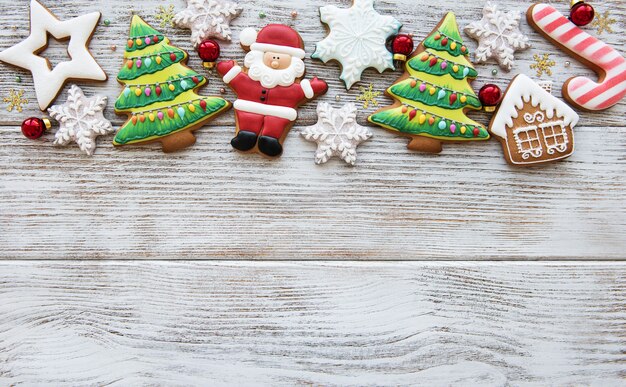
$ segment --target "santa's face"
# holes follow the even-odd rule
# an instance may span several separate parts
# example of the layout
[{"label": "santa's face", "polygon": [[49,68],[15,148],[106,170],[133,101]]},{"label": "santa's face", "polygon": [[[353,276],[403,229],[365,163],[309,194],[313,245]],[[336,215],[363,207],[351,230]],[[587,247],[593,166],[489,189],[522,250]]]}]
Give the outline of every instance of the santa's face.
[{"label": "santa's face", "polygon": [[275,70],[282,70],[288,68],[291,64],[292,60],[292,56],[285,54],[278,53],[272,52],[266,52],[263,57],[263,61],[265,65]]},{"label": "santa's face", "polygon": [[299,58],[286,54],[271,52],[265,52],[257,50],[252,50],[245,56],[244,64],[248,69],[248,75],[251,79],[261,82],[262,86],[266,88],[273,88],[277,86],[289,86],[294,84],[295,80],[303,76],[305,69],[304,62]]}]

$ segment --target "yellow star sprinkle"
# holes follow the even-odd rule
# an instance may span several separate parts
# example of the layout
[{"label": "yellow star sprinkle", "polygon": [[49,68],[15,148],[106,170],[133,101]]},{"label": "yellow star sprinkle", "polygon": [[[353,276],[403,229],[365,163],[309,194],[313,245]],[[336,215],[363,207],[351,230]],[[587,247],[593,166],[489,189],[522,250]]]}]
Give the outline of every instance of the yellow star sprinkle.
[{"label": "yellow star sprinkle", "polygon": [[4,98],[4,102],[8,103],[7,111],[11,112],[15,109],[16,111],[21,112],[23,111],[23,105],[28,104],[28,100],[23,98],[24,90],[19,90],[17,93],[14,89],[10,89],[9,96]]},{"label": "yellow star sprinkle", "polygon": [[381,93],[377,91],[373,91],[373,84],[369,84],[369,88],[360,87],[361,95],[357,96],[356,101],[363,101],[363,108],[366,109],[372,104],[374,106],[378,106],[378,102],[376,99]]},{"label": "yellow star sprinkle", "polygon": [[173,27],[175,26],[174,21],[175,14],[174,11],[174,5],[170,5],[166,8],[160,5],[157,12],[154,18],[158,21],[161,28],[165,28],[168,24]]},{"label": "yellow star sprinkle", "polygon": [[535,69],[537,73],[537,77],[541,77],[545,72],[548,76],[552,76],[552,72],[551,68],[556,65],[555,61],[550,59],[550,54],[543,54],[543,56],[538,56],[540,55],[536,54],[534,56],[535,63],[531,64],[530,67],[531,69]]},{"label": "yellow star sprinkle", "polygon": [[616,19],[610,17],[609,11],[607,10],[602,14],[598,14],[595,18],[591,25],[591,26],[597,28],[598,35],[600,35],[605,31],[609,33],[613,33],[614,32],[611,26],[612,24],[616,23]]}]

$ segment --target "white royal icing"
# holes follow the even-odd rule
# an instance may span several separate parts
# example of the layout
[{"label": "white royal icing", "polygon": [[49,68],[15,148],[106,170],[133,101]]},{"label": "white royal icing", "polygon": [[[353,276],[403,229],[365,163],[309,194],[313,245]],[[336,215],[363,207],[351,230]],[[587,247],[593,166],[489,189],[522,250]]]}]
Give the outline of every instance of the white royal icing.
[{"label": "white royal icing", "polygon": [[523,109],[525,104],[529,103],[534,107],[539,106],[541,110],[545,113],[548,119],[552,119],[555,116],[562,120],[565,126],[575,126],[579,120],[578,114],[568,105],[545,90],[526,75],[519,74],[511,83],[498,110],[491,123],[490,130],[494,135],[504,139],[507,137],[507,127],[512,128],[514,124],[513,120],[519,116],[519,112]]},{"label": "white royal icing", "polygon": [[[69,79],[94,80],[102,81],[107,79],[106,75],[89,52],[87,46],[90,38],[98,23],[100,16],[100,12],[94,12],[65,21],[60,21],[36,0],[31,0],[30,18],[31,32],[28,38],[14,46],[0,52],[0,60],[13,65],[29,70],[32,74],[39,106],[43,112],[54,100],[65,83]],[[57,64],[51,71],[48,60],[35,54],[48,44],[48,32],[58,40],[69,38],[68,51],[71,60]]]},{"label": "white royal icing", "polygon": [[316,45],[316,50],[312,57],[320,59],[325,63],[331,60],[337,60],[342,67],[341,79],[345,82],[346,88],[350,89],[353,84],[361,80],[362,73],[366,68],[374,67],[381,73],[387,69],[394,69],[393,56],[386,48],[386,42],[389,37],[398,33],[402,24],[391,16],[382,16],[373,9],[373,0],[354,0],[353,7],[346,9],[342,9],[335,6],[325,6],[320,8],[321,21],[329,26],[330,32],[328,36]]},{"label": "white royal icing", "polygon": [[478,41],[478,47],[475,52],[475,59],[477,63],[484,63],[490,58],[495,58],[501,68],[510,71],[514,62],[514,52],[527,49],[531,46],[528,42],[528,37],[523,34],[520,30],[520,25],[521,13],[517,11],[513,11],[506,13],[499,10],[497,5],[488,2],[483,9],[483,17],[480,21],[474,22],[467,26],[464,30],[467,35]]},{"label": "white royal icing", "polygon": [[315,156],[315,163],[319,165],[325,163],[334,156],[339,157],[347,163],[351,165],[355,164],[357,157],[356,149],[363,142],[372,137],[372,133],[369,129],[358,124],[356,118],[357,109],[355,105],[351,103],[345,105],[340,109],[334,109],[328,103],[322,102],[317,106],[318,121],[315,125],[304,128],[300,133],[307,141],[316,142],[318,146]]},{"label": "white royal icing", "polygon": [[191,30],[191,40],[195,48],[205,40],[211,38],[216,38],[230,41],[232,37],[232,33],[229,23],[242,12],[242,8],[236,3],[226,0],[187,0],[187,8],[175,15],[174,21],[177,26],[187,28]]}]

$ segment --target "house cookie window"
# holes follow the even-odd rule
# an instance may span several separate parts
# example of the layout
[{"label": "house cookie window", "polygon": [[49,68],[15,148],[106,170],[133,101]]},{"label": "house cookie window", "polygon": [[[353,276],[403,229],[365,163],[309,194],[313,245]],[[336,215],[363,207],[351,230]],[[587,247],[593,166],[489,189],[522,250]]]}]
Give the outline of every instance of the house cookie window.
[{"label": "house cookie window", "polygon": [[524,120],[531,125],[519,128],[513,131],[515,141],[519,152],[524,160],[531,158],[538,158],[543,155],[544,149],[550,156],[557,152],[562,153],[567,150],[569,142],[565,124],[562,120],[544,122],[546,116],[543,112],[525,113]]}]

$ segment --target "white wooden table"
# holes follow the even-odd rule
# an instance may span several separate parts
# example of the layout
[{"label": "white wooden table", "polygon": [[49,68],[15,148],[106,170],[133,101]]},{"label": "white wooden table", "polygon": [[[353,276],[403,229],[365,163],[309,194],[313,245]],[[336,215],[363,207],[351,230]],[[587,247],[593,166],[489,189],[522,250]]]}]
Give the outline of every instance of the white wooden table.
[{"label": "white wooden table", "polygon": [[[39,116],[30,74],[1,64],[0,77],[2,98],[12,89],[23,89],[29,102],[22,113],[0,109],[0,385],[252,385],[624,385],[626,381],[626,158],[626,102],[604,113],[582,113],[576,132],[577,150],[570,160],[541,168],[517,169],[506,165],[499,142],[446,146],[442,155],[432,156],[406,151],[406,139],[374,127],[375,137],[359,149],[358,167],[351,168],[335,160],[322,167],[313,165],[314,145],[299,138],[298,128],[316,122],[315,102],[305,106],[279,161],[235,153],[228,143],[235,129],[232,111],[196,133],[199,142],[187,151],[165,156],[157,146],[114,150],[109,138],[101,138],[95,158],[87,158],[75,147],[52,147],[53,131],[37,142],[23,138],[18,125],[28,116]],[[129,2],[64,0],[43,2],[62,19],[99,9],[112,25],[98,27],[90,48],[111,79],[105,84],[80,84],[86,92],[109,96],[107,115],[118,127],[123,121],[110,107],[122,88],[115,82],[130,22]],[[241,28],[275,22],[291,24],[303,34],[309,56],[326,33],[316,13],[322,3],[279,0],[272,7],[261,1],[242,1],[245,11],[233,24],[235,41]],[[375,6],[381,13],[393,15],[421,41],[448,9],[456,12],[461,28],[481,15],[483,3],[464,0],[437,5],[407,0],[381,1]],[[555,95],[569,76],[592,73],[554,48],[524,22],[534,48],[521,54],[512,73],[491,74],[494,64],[476,65],[481,75],[474,87],[493,81],[504,88],[515,73],[530,74],[533,54],[551,53],[555,62]],[[328,80],[331,91],[322,99],[336,106],[356,100],[361,85],[384,91],[401,73],[366,71],[362,82],[347,93],[339,80],[339,67],[306,59],[308,74]],[[4,14],[0,22],[0,50],[28,36],[28,1],[0,0]],[[625,54],[626,3],[616,0],[592,2],[600,13],[609,10],[618,23],[600,36]],[[150,0],[131,5],[134,11],[153,24],[157,5],[184,7],[183,0]],[[162,29],[177,46],[190,50],[188,31],[170,27]],[[235,43],[222,45],[223,58],[243,59],[244,51]],[[63,45],[55,42],[45,53],[55,63],[65,57]],[[501,0],[502,8],[524,11],[531,2]],[[213,75],[202,94],[218,94],[223,83]],[[364,125],[373,108],[360,110],[359,122]],[[200,71],[200,60],[192,52],[190,65]],[[490,116],[480,112],[472,117],[486,124]],[[323,3],[349,6],[347,1],[331,0]],[[378,98],[379,107],[392,102],[385,97]],[[567,13],[567,0],[555,4]]]}]

